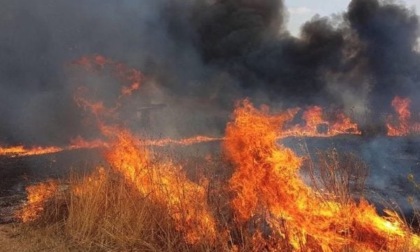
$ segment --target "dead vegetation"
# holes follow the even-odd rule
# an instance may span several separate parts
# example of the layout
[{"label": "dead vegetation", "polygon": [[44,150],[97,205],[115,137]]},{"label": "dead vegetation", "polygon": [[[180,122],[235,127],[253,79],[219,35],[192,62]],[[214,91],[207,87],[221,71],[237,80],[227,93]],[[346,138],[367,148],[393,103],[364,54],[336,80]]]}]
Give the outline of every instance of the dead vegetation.
[{"label": "dead vegetation", "polygon": [[[45,194],[29,190],[28,203],[19,216],[33,216],[25,211],[36,211],[35,218],[28,218],[25,226],[33,230],[52,230],[55,235],[64,239],[71,249],[85,251],[327,251],[360,251],[419,252],[420,239],[394,211],[385,211],[384,216],[379,216],[374,206],[362,198],[353,201],[354,193],[362,193],[368,169],[356,156],[342,155],[333,150],[318,154],[310,171],[313,187],[309,187],[299,175],[303,159],[277,141],[279,126],[291,115],[285,114],[270,116],[267,109],[257,110],[246,100],[234,112],[235,119],[227,126],[225,139],[222,146],[223,154],[221,159],[203,161],[196,166],[208,171],[215,167],[232,169],[225,173],[213,172],[197,173],[194,180],[187,176],[183,166],[178,165],[170,159],[136,144],[136,137],[129,132],[117,130],[113,135],[114,142],[104,155],[109,167],[97,169],[92,173],[81,176],[73,176],[53,188],[49,182],[32,188],[40,188]],[[31,195],[39,195],[42,201],[32,200]],[[31,207],[31,201],[36,207]]]},{"label": "dead vegetation", "polygon": [[82,251],[183,251],[190,250],[181,233],[177,232],[174,225],[165,209],[151,201],[146,197],[140,196],[134,187],[125,181],[120,175],[106,169],[98,169],[93,173],[84,177],[74,176],[68,182],[69,188],[62,192],[57,191],[55,195],[46,201],[43,207],[44,211],[38,218],[28,223],[28,228],[35,230],[53,229],[56,235],[66,238],[66,243],[71,245],[74,249]]},{"label": "dead vegetation", "polygon": [[313,159],[309,159],[307,163],[307,167],[312,187],[321,192],[324,197],[331,197],[343,204],[346,204],[353,200],[355,196],[360,197],[362,196],[365,188],[365,184],[369,171],[368,166],[359,158],[355,154],[349,153],[340,153],[335,149],[329,149],[325,151],[318,151]]},{"label": "dead vegetation", "polygon": [[[219,177],[207,171],[206,176],[210,176],[206,192],[207,200],[213,214],[217,220],[217,240],[203,240],[194,244],[186,242],[184,234],[179,230],[167,208],[151,200],[150,195],[141,195],[136,187],[119,173],[107,168],[98,168],[93,173],[82,176],[73,174],[67,181],[61,181],[54,193],[48,192],[48,199],[44,200],[42,206],[37,203],[38,216],[12,230],[19,239],[19,243],[36,243],[29,251],[218,251],[297,251],[288,242],[289,237],[283,235],[288,234],[286,221],[277,229],[273,229],[266,220],[271,217],[267,215],[257,215],[249,221],[241,222],[236,220],[229,201],[233,197],[224,184],[227,177]],[[312,166],[312,181],[320,194],[327,195],[325,200],[335,199],[343,203],[349,203],[353,194],[362,192],[367,173],[367,167],[353,155],[341,155],[335,150],[317,153],[317,163]],[[301,251],[324,251],[314,242],[307,240],[301,247]],[[382,250],[385,251],[420,251],[408,242],[399,246],[399,250]],[[213,161],[208,166],[218,167],[225,161],[221,160]],[[355,251],[356,247],[347,246],[345,251]],[[182,215],[187,215],[190,209],[184,207]]]}]

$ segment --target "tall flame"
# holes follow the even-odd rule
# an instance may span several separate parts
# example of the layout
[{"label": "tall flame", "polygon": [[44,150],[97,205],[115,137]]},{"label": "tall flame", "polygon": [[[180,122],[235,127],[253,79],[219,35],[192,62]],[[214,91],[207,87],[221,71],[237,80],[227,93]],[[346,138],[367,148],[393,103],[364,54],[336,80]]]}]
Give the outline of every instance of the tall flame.
[{"label": "tall flame", "polygon": [[230,187],[235,196],[231,203],[239,222],[246,222],[257,216],[264,216],[271,228],[279,233],[280,237],[286,237],[292,247],[296,250],[306,249],[308,245],[316,250],[329,251],[340,251],[349,245],[367,251],[377,251],[381,249],[395,249],[408,237],[412,243],[417,243],[419,238],[410,234],[404,227],[403,223],[393,211],[387,218],[380,217],[375,211],[374,207],[363,200],[359,203],[341,204],[334,201],[322,199],[301,180],[298,173],[302,161],[289,149],[276,142],[277,136],[282,133],[279,129],[290,117],[289,113],[277,115],[269,115],[266,107],[260,110],[255,109],[249,101],[245,100],[239,104],[234,113],[234,119],[227,127],[225,140],[223,144],[226,155],[235,167],[235,171],[229,182]]},{"label": "tall flame", "polygon": [[205,187],[194,183],[188,180],[179,167],[169,162],[161,162],[153,161],[150,154],[147,150],[141,149],[136,144],[135,137],[126,131],[119,131],[116,136],[117,140],[114,145],[106,154],[107,161],[111,164],[114,169],[123,174],[127,181],[135,186],[141,195],[145,196],[167,208],[179,231],[185,234],[186,241],[190,243],[195,243],[203,239],[212,240],[216,239],[216,232],[215,221],[206,202],[206,191]]},{"label": "tall flame", "polygon": [[[82,148],[106,148],[105,159],[140,195],[149,199],[167,210],[176,227],[184,236],[186,241],[191,244],[206,242],[213,244],[221,233],[217,228],[219,220],[214,217],[207,200],[207,189],[205,183],[195,183],[188,179],[181,167],[167,160],[158,160],[146,147],[151,145],[160,146],[171,144],[187,145],[196,143],[222,140],[224,154],[233,166],[234,171],[227,185],[232,195],[230,204],[237,223],[250,223],[257,217],[269,225],[269,230],[257,230],[268,234],[272,239],[287,243],[295,251],[342,251],[349,247],[359,251],[395,250],[408,241],[412,247],[420,246],[420,238],[410,232],[395,212],[386,210],[386,217],[379,216],[374,207],[364,200],[343,203],[322,197],[305,184],[298,174],[303,160],[291,150],[278,143],[278,139],[290,136],[333,136],[339,134],[361,134],[356,125],[344,113],[337,113],[333,121],[327,120],[323,108],[316,106],[310,107],[302,113],[303,124],[289,126],[295,118],[299,109],[291,109],[277,115],[270,115],[268,106],[256,110],[248,99],[238,103],[233,115],[233,121],[227,125],[225,138],[216,138],[203,136],[181,139],[138,140],[134,133],[118,126],[118,111],[121,106],[121,99],[130,95],[139,88],[143,77],[140,72],[128,68],[123,64],[109,60],[102,56],[97,56],[83,58],[75,63],[84,66],[89,70],[98,71],[108,67],[114,70],[120,78],[130,83],[122,87],[115,106],[107,108],[102,101],[92,101],[86,97],[89,90],[79,89],[76,101],[95,116],[99,129],[106,141],[87,141],[78,137],[67,147],[41,148],[45,153]],[[58,186],[54,181],[28,187],[28,203],[20,216],[23,221],[29,221],[36,217],[43,209],[43,204],[57,192]],[[407,134],[406,124],[410,119],[410,113],[406,113],[410,103],[403,99],[397,99],[392,105],[401,109],[397,110],[400,121],[399,127]],[[0,149],[0,155],[29,155],[39,152],[40,148],[29,149],[21,146]],[[76,190],[83,191],[83,187],[77,187]]]}]

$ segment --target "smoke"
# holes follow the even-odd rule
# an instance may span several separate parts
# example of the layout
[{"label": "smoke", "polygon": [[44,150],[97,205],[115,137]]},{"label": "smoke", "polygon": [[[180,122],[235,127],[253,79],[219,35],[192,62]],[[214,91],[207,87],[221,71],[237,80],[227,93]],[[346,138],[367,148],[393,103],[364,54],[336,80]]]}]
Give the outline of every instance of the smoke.
[{"label": "smoke", "polygon": [[[178,93],[188,92],[189,86],[194,85],[195,74],[202,74],[206,72],[194,69],[199,58],[190,46],[179,44],[176,37],[171,38],[167,27],[169,23],[161,19],[165,16],[165,7],[169,1],[109,1],[105,3],[96,0],[82,1],[46,1],[42,3],[31,1],[12,1],[2,0],[0,28],[0,48],[2,55],[0,62],[0,96],[3,104],[0,108],[1,121],[0,132],[2,142],[31,144],[64,143],[74,136],[83,132],[80,111],[74,104],[73,97],[75,88],[91,80],[76,78],[81,74],[75,72],[70,63],[84,55],[101,54],[139,69],[157,78],[167,85],[174,83],[186,83]],[[107,90],[111,85],[104,82],[113,82],[114,86],[120,84],[113,80],[100,79],[88,85],[95,85],[102,93],[114,92],[116,88]]]},{"label": "smoke", "polygon": [[364,58],[367,63],[367,68],[372,78],[372,83],[370,96],[371,104],[377,112],[386,112],[389,108],[389,102],[394,95],[413,97],[413,100],[417,100],[420,81],[419,71],[420,55],[415,49],[416,45],[416,41],[419,36],[419,20],[417,15],[404,7],[390,4],[381,5],[376,1],[365,1],[355,0],[351,2],[347,15],[351,28],[356,32],[363,48],[358,50],[358,59]]},{"label": "smoke", "polygon": [[[118,95],[122,84],[109,73],[91,74],[71,64],[83,56],[98,54],[142,71],[147,78],[140,89],[125,106],[122,114],[129,123],[129,127],[153,136],[187,137],[199,134],[218,136],[222,134],[233,105],[237,99],[249,96],[254,103],[268,103],[276,107],[288,107],[314,104],[341,107],[368,131],[384,127],[385,113],[392,111],[390,104],[394,95],[409,96],[413,102],[411,107],[420,107],[420,31],[419,18],[415,12],[400,4],[376,0],[351,0],[345,13],[330,17],[315,16],[301,27],[301,37],[292,37],[287,30],[287,10],[281,0],[69,0],[0,0],[0,145],[22,143],[26,145],[68,144],[69,139],[81,135],[86,138],[94,138],[96,133],[83,111],[73,101],[76,88],[87,85],[97,99],[104,98],[109,105]],[[370,185],[380,191],[389,191],[389,185],[405,185],[401,174],[414,171],[417,166],[408,161],[403,163],[406,170],[394,170],[402,161],[397,158],[384,158],[390,153],[399,153],[408,145],[378,138],[356,147],[365,161],[373,167]],[[150,105],[156,105],[157,109],[147,110]]]},{"label": "smoke", "polygon": [[83,115],[73,101],[74,89],[88,82],[104,94],[115,92],[119,83],[111,78],[97,77],[80,78],[80,70],[74,69],[69,63],[85,55],[100,54],[143,71],[148,78],[140,95],[136,96],[140,107],[152,103],[169,105],[151,116],[156,125],[153,134],[184,135],[208,132],[219,134],[235,100],[247,96],[256,100],[283,106],[315,104],[340,106],[355,116],[359,123],[383,125],[383,121],[366,120],[370,113],[379,114],[390,110],[389,105],[394,95],[411,96],[415,102],[419,94],[420,53],[418,49],[419,23],[417,14],[401,5],[375,0],[352,0],[346,12],[337,18],[316,16],[302,26],[300,38],[292,37],[286,29],[287,11],[282,1],[276,0],[255,1],[251,0],[185,1],[162,0],[148,1],[143,0],[103,1],[95,0],[81,1],[49,0],[44,2],[1,0],[0,21],[0,93],[1,105],[0,143],[65,143],[70,138],[84,133]]},{"label": "smoke", "polygon": [[[279,1],[263,1],[258,5],[253,5],[246,1],[231,1],[220,1],[220,2],[202,11],[201,18],[198,23],[199,41],[199,49],[204,59],[209,63],[228,71],[238,79],[244,89],[251,89],[251,94],[256,89],[264,89],[271,100],[280,100],[286,98],[289,102],[308,103],[334,103],[345,107],[348,112],[352,111],[360,118],[367,116],[368,108],[380,113],[388,111],[393,96],[397,95],[417,97],[419,82],[419,53],[415,49],[419,32],[419,17],[412,11],[400,5],[372,0],[355,0],[349,3],[348,11],[339,19],[316,16],[301,27],[301,38],[293,38],[284,31],[283,18],[285,11]],[[267,10],[272,10],[273,2],[277,3],[278,11],[274,13]],[[383,120],[377,123],[383,125]]]}]

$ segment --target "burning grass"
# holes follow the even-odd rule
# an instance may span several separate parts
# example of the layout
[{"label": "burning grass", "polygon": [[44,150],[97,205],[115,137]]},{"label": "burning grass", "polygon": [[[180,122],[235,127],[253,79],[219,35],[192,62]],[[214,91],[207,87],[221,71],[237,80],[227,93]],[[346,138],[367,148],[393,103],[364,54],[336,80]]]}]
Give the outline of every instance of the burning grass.
[{"label": "burning grass", "polygon": [[[177,229],[171,218],[170,210],[163,207],[158,203],[153,201],[146,195],[141,195],[133,184],[128,182],[123,176],[111,170],[103,168],[98,168],[92,173],[85,176],[72,176],[67,183],[69,188],[61,192],[56,191],[54,197],[44,202],[43,209],[45,210],[34,219],[27,220],[26,224],[33,230],[53,230],[57,237],[65,238],[67,245],[77,250],[88,251],[179,251],[190,250],[189,244],[185,242],[183,235]],[[24,208],[24,212],[33,211],[30,203]]]},{"label": "burning grass", "polygon": [[171,221],[168,209],[153,201],[146,195],[141,195],[133,184],[129,183],[120,174],[101,168],[90,175],[85,177],[73,179],[72,187],[66,201],[68,208],[68,215],[63,223],[63,231],[75,242],[84,249],[93,250],[101,250],[128,251],[132,250],[149,251],[168,251],[175,250],[180,251],[185,250],[187,245],[183,240],[182,234],[177,231],[175,224]]},{"label": "burning grass", "polygon": [[[222,167],[228,169],[223,177],[209,171],[206,177],[193,180],[188,177],[182,167],[138,144],[138,140],[128,131],[107,128],[106,134],[115,142],[107,150],[105,156],[110,168],[99,168],[91,174],[80,177],[73,177],[61,187],[52,182],[28,188],[29,201],[20,214],[21,219],[36,228],[54,227],[58,233],[82,250],[123,251],[346,251],[419,251],[420,240],[394,211],[386,211],[384,218],[378,215],[374,207],[364,200],[355,201],[349,197],[352,189],[362,190],[365,174],[365,167],[353,157],[340,156],[333,152],[329,155],[321,155],[317,158],[320,179],[315,181],[332,196],[325,197],[325,190],[315,190],[305,184],[299,175],[303,160],[292,151],[277,142],[281,127],[290,117],[290,113],[270,115],[268,108],[255,109],[249,101],[242,101],[235,110],[233,121],[228,124],[223,144],[224,157],[220,160],[204,162],[198,165],[205,168]],[[41,200],[30,200],[35,196]]]}]

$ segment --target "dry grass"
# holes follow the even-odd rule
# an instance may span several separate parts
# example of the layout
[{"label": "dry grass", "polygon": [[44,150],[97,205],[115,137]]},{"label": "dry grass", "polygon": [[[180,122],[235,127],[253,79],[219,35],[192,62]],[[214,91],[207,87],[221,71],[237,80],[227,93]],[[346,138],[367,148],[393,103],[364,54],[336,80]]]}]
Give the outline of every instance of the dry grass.
[{"label": "dry grass", "polygon": [[362,196],[365,188],[365,183],[369,172],[368,167],[362,160],[352,153],[340,153],[335,149],[329,149],[324,151],[318,151],[313,160],[308,160],[308,172],[311,182],[311,186],[316,190],[322,192],[324,197],[327,197],[343,204],[347,204],[356,196]]},{"label": "dry grass", "polygon": [[109,170],[100,169],[88,176],[72,176],[66,189],[58,193],[46,203],[43,214],[36,220],[30,223],[28,228],[34,230],[51,230],[60,237],[66,237],[66,241],[70,250],[91,251],[193,251],[199,249],[185,243],[181,233],[177,232],[165,208],[155,204],[146,197],[139,196],[138,191],[117,174]]},{"label": "dry grass", "polygon": [[[90,250],[93,249],[114,250],[118,249],[129,250],[136,248],[143,251],[168,251],[182,244],[180,235],[175,230],[163,209],[155,205],[146,198],[139,197],[135,190],[125,182],[118,175],[101,170],[102,172],[97,171],[93,176],[72,180],[77,182],[76,190],[68,196],[68,214],[65,224],[64,231],[75,241],[83,247]],[[84,188],[79,191],[77,187]]]},{"label": "dry grass", "polygon": [[56,234],[56,228],[54,225],[42,228],[35,228],[21,224],[8,224],[4,225],[0,225],[0,252],[21,251],[27,252],[48,251],[55,252],[78,251],[72,244],[66,243],[65,239],[66,238]]},{"label": "dry grass", "polygon": [[[147,196],[141,196],[137,188],[131,184],[118,173],[111,170],[102,168],[84,176],[72,175],[67,182],[63,182],[56,195],[46,202],[43,213],[34,221],[19,228],[19,233],[24,235],[27,242],[38,244],[27,251],[295,251],[288,242],[288,237],[281,238],[281,234],[271,230],[266,221],[266,216],[258,216],[245,223],[236,223],[230,204],[231,196],[225,185],[226,180],[229,176],[229,169],[222,159],[218,158],[209,169],[197,172],[209,178],[207,190],[207,200],[213,214],[217,221],[217,240],[212,242],[208,241],[203,241],[193,245],[186,242],[182,233],[178,231],[173,220],[166,208],[154,202]],[[340,155],[334,149],[318,154],[316,162],[311,168],[314,186],[344,203],[350,200],[352,193],[363,191],[364,184],[367,174],[367,167],[356,157],[352,155]],[[319,247],[311,248],[311,241],[307,241],[306,245],[302,245],[301,251],[321,251]],[[401,244],[401,251],[420,251],[417,247],[413,249],[407,241],[407,245]],[[352,246],[343,251],[357,251]],[[224,172],[213,173],[223,166]],[[224,173],[223,177],[216,176]],[[289,233],[284,230],[283,234]],[[197,162],[197,167],[201,167]]]}]

